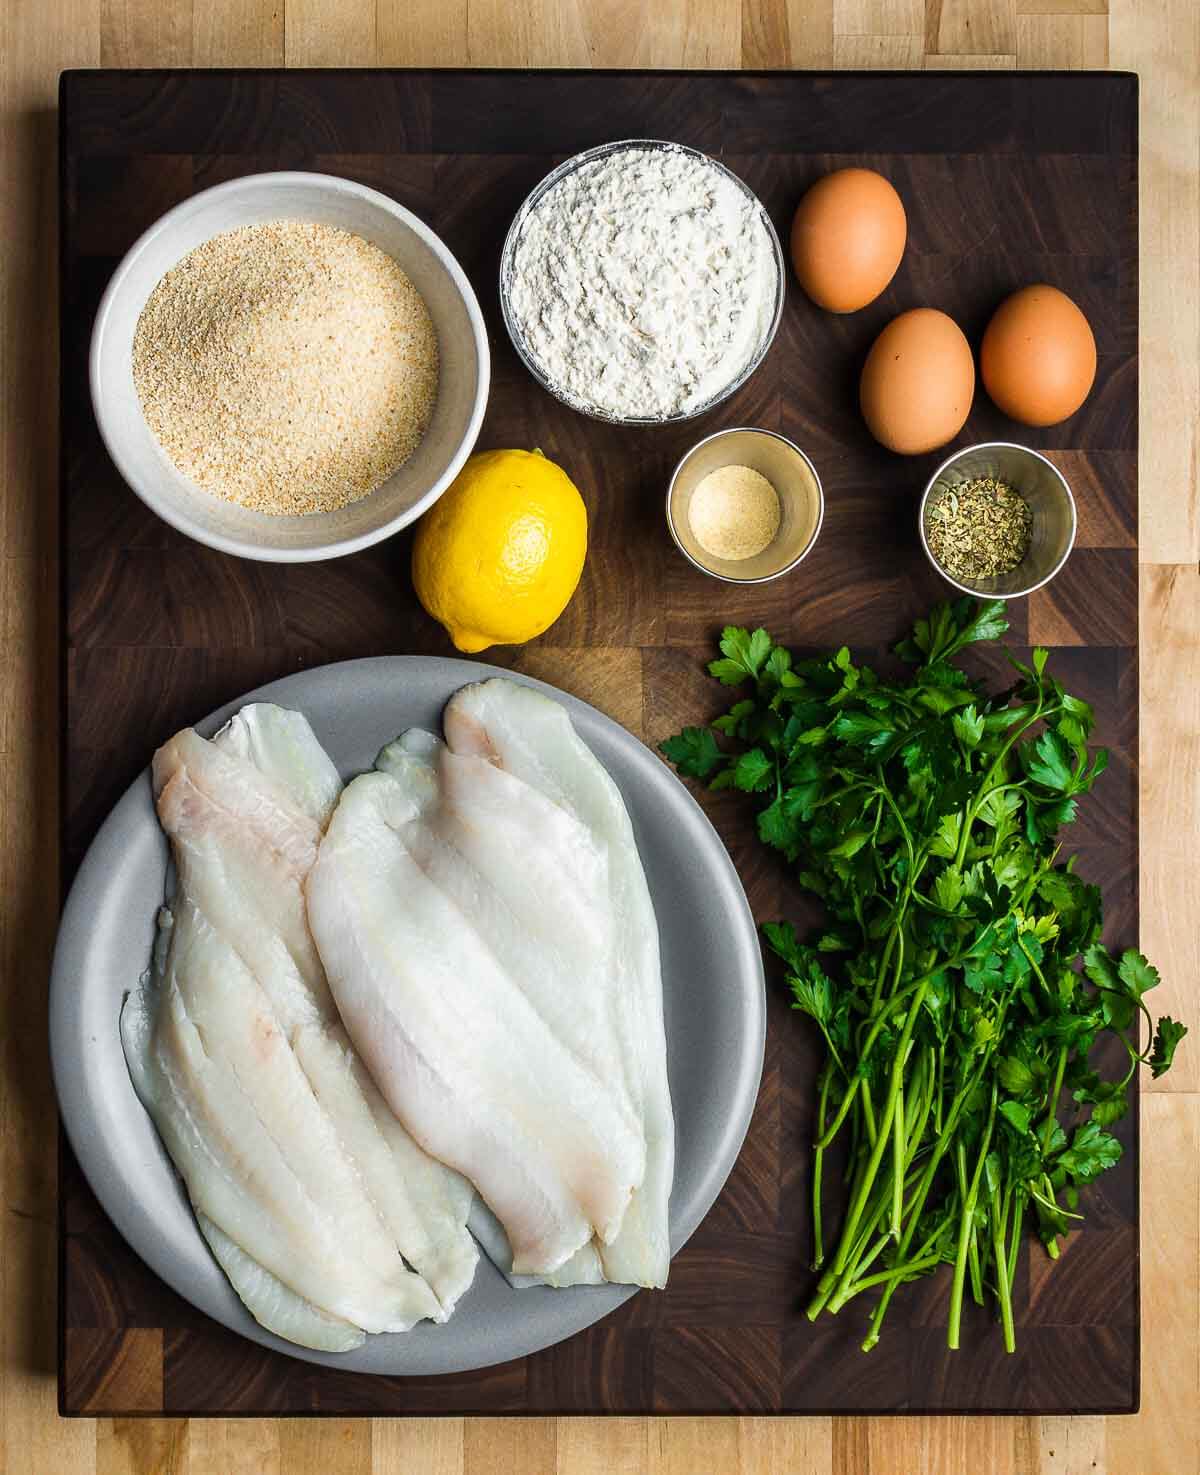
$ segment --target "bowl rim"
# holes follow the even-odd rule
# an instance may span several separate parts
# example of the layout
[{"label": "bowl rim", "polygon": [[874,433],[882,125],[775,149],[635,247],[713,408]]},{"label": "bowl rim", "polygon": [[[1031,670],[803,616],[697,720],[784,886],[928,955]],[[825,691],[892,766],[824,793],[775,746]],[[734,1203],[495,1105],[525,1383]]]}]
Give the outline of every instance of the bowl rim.
[{"label": "bowl rim", "polygon": [[[711,411],[744,386],[762,364],[774,343],[781,323],[787,295],[787,265],[779,234],[759,196],[745,181],[718,158],[692,146],[666,139],[636,137],[608,141],[571,155],[547,173],[530,190],[513,216],[502,246],[498,277],[498,292],[505,329],[519,359],[537,383],[567,408],[602,423],[631,427],[650,427],[685,423]],[[510,311],[509,293],[506,284],[517,239],[529,214],[547,192],[561,180],[591,162],[624,149],[648,151],[674,150],[704,161],[729,178],[743,194],[757,206],[772,247],[776,270],[775,301],[771,324],[745,366],[728,386],[694,409],[664,417],[621,416],[581,403],[565,394],[546,377],[527,350]]]},{"label": "bowl rim", "polygon": [[[977,599],[993,599],[1006,600],[1022,598],[1042,588],[1057,575],[1074,549],[1078,526],[1077,507],[1072,490],[1061,470],[1044,454],[1020,443],[1004,441],[987,441],[960,448],[942,461],[929,478],[919,503],[917,518],[919,538],[927,559],[938,574],[960,592]],[[1063,552],[1055,564],[1040,580],[1021,589],[1005,593],[980,591],[960,582],[947,571],[937,559],[929,546],[925,531],[925,510],[930,496],[940,476],[957,461],[969,454],[998,449],[1016,451],[1041,462],[1049,469],[1064,491],[1070,515],[1070,532]]]},{"label": "bowl rim", "polygon": [[[697,442],[683,454],[674,469],[668,483],[665,507],[668,529],[675,545],[693,567],[705,574],[727,584],[751,586],[769,583],[793,571],[809,554],[817,543],[825,515],[825,497],[823,485],[814,463],[804,450],[792,440],[778,432],[758,426],[732,426],[714,431]],[[817,492],[817,517],[808,541],[797,556],[777,571],[763,575],[741,578],[720,572],[702,563],[691,554],[679,536],[672,511],[672,496],[676,482],[686,463],[707,444],[730,435],[747,433],[771,438],[781,442],[797,454],[807,466],[813,478]]]},{"label": "bowl rim", "polygon": [[[221,552],[259,562],[282,563],[316,562],[344,556],[377,544],[415,521],[443,494],[470,455],[481,430],[490,392],[491,362],[488,334],[477,295],[453,252],[425,222],[390,196],[354,180],[314,171],[284,170],[255,172],[199,190],[161,215],[134,241],[114,269],[97,308],[89,346],[88,379],[93,414],[106,451],[127,486],[163,521],[193,540]],[[433,252],[450,277],[466,309],[476,350],[478,372],[470,419],[454,455],[428,490],[413,504],[370,530],[303,549],[275,547],[205,528],[177,509],[162,505],[154,493],[136,476],[115,435],[111,434],[106,389],[101,368],[104,339],[115,306],[135,265],[150,247],[215,198],[302,185],[356,197],[397,218]],[[214,496],[197,486],[197,495]]]}]

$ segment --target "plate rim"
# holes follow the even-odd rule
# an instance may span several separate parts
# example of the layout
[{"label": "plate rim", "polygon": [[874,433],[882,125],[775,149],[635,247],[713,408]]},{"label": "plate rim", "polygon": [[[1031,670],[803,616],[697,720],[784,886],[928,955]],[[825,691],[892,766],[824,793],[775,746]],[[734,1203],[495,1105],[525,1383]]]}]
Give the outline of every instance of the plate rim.
[{"label": "plate rim", "polygon": [[[50,1065],[60,1122],[83,1177],[107,1217],[126,1244],[161,1282],[198,1312],[242,1338],[301,1361],[357,1374],[405,1378],[462,1374],[502,1365],[558,1344],[603,1320],[642,1288],[635,1286],[577,1287],[555,1295],[602,1293],[610,1305],[549,1338],[536,1334],[500,1357],[489,1351],[466,1360],[456,1358],[434,1371],[401,1372],[354,1365],[361,1348],[348,1353],[328,1353],[291,1343],[262,1327],[234,1294],[236,1323],[203,1303],[171,1273],[170,1257],[153,1234],[153,1219],[136,1195],[125,1192],[125,1180],[110,1173],[120,1151],[89,1136],[85,1118],[89,1096],[87,1058],[75,996],[88,949],[87,918],[92,907],[91,894],[119,826],[113,820],[150,780],[148,763],[117,799],[96,830],[75,873],[61,910],[50,973],[48,1008]],[[489,664],[449,656],[404,654],[361,657],[302,668],[261,685],[224,704],[191,725],[209,737],[243,707],[253,702],[272,701],[288,706],[288,690],[325,673],[391,669],[398,665],[422,668],[459,686],[501,677],[538,690],[566,708],[574,723],[577,712],[604,728],[629,761],[677,796],[706,835],[710,860],[732,880],[737,906],[731,925],[747,930],[753,977],[747,981],[747,1044],[735,1066],[743,1111],[723,1135],[718,1160],[724,1163],[710,1198],[672,1240],[672,1262],[710,1212],[738,1161],[760,1093],[766,1042],[766,980],[757,928],[745,889],[725,843],[693,794],[642,740],[598,707],[541,679]],[[60,1202],[59,1237],[65,1235]],[[368,1337],[365,1348],[380,1339]]]}]

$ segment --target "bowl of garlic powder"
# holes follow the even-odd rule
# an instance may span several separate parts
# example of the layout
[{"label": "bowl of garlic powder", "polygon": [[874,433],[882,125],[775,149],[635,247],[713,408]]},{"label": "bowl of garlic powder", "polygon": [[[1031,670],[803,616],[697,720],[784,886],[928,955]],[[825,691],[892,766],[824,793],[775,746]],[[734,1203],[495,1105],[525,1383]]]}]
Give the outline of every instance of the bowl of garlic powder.
[{"label": "bowl of garlic powder", "polygon": [[698,570],[728,583],[760,584],[792,571],[814,548],[823,522],[825,496],[814,464],[798,446],[776,432],[750,427],[721,430],[699,442],[681,459],[670,481],[666,501],[667,526],[679,550]]},{"label": "bowl of garlic powder", "polygon": [[418,217],[378,191],[335,176],[298,172],[250,175],[201,192],[166,214],[135,243],[117,268],[99,307],[91,344],[90,379],[94,411],[103,440],[122,477],[153,511],[186,535],[224,552],[259,560],[297,562],[337,557],[371,545],[417,519],[448,486],[470,454],[482,423],[491,378],[487,333],[475,293],[450,250]]},{"label": "bowl of garlic powder", "polygon": [[782,248],[768,214],[752,191],[718,161],[692,148],[657,140],[624,140],[576,154],[542,180],[518,210],[503,246],[499,293],[504,320],[516,352],[538,383],[564,403],[594,418],[628,426],[685,421],[716,406],[748,380],[770,349],[782,315],[786,281]]}]

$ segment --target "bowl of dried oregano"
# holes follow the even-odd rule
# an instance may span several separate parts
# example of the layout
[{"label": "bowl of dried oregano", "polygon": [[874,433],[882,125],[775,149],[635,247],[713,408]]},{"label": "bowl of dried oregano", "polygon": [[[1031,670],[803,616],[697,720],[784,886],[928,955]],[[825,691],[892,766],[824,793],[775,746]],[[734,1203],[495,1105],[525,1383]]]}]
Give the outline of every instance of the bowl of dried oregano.
[{"label": "bowl of dried oregano", "polygon": [[918,515],[919,534],[927,556],[941,575],[962,592],[984,598],[1017,598],[1043,586],[1058,572],[1071,552],[1076,537],[1076,510],[1073,495],[1063,475],[1048,458],[1031,449],[1012,443],[994,442],[972,446],[956,452],[935,471],[923,494]]}]

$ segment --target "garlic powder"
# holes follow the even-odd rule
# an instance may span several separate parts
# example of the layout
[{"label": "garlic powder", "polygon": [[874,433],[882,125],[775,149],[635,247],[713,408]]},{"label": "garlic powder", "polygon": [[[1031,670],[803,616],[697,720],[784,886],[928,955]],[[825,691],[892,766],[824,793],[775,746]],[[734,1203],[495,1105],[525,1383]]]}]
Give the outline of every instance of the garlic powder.
[{"label": "garlic powder", "polygon": [[766,477],[750,467],[734,464],[717,468],[704,477],[694,489],[688,508],[688,522],[693,537],[708,556],[727,561],[744,561],[764,551],[775,538],[781,524],[781,503],[776,489]]},{"label": "garlic powder", "polygon": [[552,387],[574,406],[623,418],[661,419],[698,410],[736,380],[754,356],[770,328],[776,303],[778,264],[761,205],[732,178],[703,156],[671,146],[622,148],[580,167],[552,185],[520,221],[506,284],[510,316],[529,356]]}]

